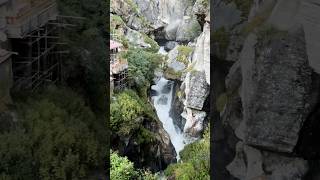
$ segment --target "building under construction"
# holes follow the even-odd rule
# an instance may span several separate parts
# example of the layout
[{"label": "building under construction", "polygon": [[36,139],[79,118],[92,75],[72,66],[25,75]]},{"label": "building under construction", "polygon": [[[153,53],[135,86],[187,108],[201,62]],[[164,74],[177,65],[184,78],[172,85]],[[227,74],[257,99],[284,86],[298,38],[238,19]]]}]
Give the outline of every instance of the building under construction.
[{"label": "building under construction", "polygon": [[46,83],[54,83],[60,80],[60,65],[61,57],[61,44],[59,37],[60,29],[62,25],[61,21],[58,15],[57,2],[54,0],[0,0],[0,99],[10,99],[9,96],[10,89],[25,90],[34,90]]}]

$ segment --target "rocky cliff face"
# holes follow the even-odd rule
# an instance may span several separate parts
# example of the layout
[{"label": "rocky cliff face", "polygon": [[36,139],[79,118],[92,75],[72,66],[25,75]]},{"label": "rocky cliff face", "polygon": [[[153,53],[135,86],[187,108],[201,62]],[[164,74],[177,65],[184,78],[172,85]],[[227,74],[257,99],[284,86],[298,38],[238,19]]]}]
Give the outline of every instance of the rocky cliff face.
[{"label": "rocky cliff face", "polygon": [[[318,111],[319,89],[319,73],[314,59],[317,55],[313,48],[317,47],[317,38],[315,34],[318,25],[315,13],[320,6],[312,1],[302,0],[289,1],[283,0],[265,1],[255,0],[251,5],[251,9],[245,13],[237,1],[217,3],[214,10],[218,22],[213,37],[220,37],[213,40],[215,44],[213,52],[217,52],[213,57],[217,68],[222,67],[224,62],[230,61],[234,64],[229,67],[229,74],[221,75],[225,80],[225,84],[220,87],[214,86],[217,118],[215,121],[216,129],[214,142],[217,153],[221,155],[217,160],[223,168],[217,173],[220,178],[227,179],[237,178],[242,180],[257,179],[279,180],[290,179],[303,179],[308,176],[311,180],[320,177],[315,173],[314,162],[308,161],[309,158],[317,158],[319,149],[309,140],[318,137],[316,132],[319,126],[314,120]],[[228,19],[231,21],[223,22],[218,19]]]},{"label": "rocky cliff face", "polygon": [[122,0],[120,1],[112,1],[111,5],[112,9],[111,12],[113,12],[124,17],[129,27],[133,29],[142,31],[146,33],[157,32],[158,38],[164,38],[168,40],[172,40],[182,42],[186,42],[194,40],[201,32],[201,27],[197,19],[197,17],[193,12],[193,6],[195,12],[202,13],[204,8],[200,5],[204,3],[198,3],[195,7],[193,1],[187,0],[176,0],[172,1],[168,0]]},{"label": "rocky cliff face", "polygon": [[111,145],[112,148],[119,150],[120,154],[127,156],[131,161],[135,162],[135,165],[139,168],[149,168],[151,171],[156,172],[164,169],[170,164],[176,162],[176,153],[168,134],[163,128],[161,122],[158,120],[154,120],[144,117],[140,117],[143,127],[153,133],[153,137],[144,137],[143,132],[139,129],[135,132],[133,132],[130,136],[126,137],[113,136],[110,142],[118,142]]},{"label": "rocky cliff face", "polygon": [[179,61],[180,52],[181,47],[177,46],[169,52],[168,57],[168,66],[178,75],[176,80],[181,81],[180,93],[179,100],[174,103],[172,107],[182,107],[178,104],[182,104],[183,110],[181,115],[184,120],[180,124],[185,124],[181,128],[184,132],[189,134],[192,136],[199,136],[203,130],[204,126],[207,122],[204,121],[207,119],[208,111],[206,112],[204,106],[205,102],[209,96],[210,74],[210,21],[208,9],[203,6],[199,1],[196,1],[192,9],[195,16],[203,16],[206,18],[203,18],[204,22],[202,29],[202,33],[196,38],[194,42],[189,42],[187,47],[193,50],[188,54],[186,62]]}]

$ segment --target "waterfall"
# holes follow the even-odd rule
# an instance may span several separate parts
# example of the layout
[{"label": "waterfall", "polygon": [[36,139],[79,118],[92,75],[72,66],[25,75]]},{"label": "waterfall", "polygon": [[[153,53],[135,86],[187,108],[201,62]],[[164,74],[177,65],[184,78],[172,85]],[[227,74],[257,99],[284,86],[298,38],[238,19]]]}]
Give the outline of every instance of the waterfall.
[{"label": "waterfall", "polygon": [[177,159],[179,159],[179,152],[184,148],[186,140],[187,140],[183,133],[174,125],[173,120],[169,115],[169,114],[171,107],[173,88],[173,82],[166,79],[162,77],[158,80],[157,84],[152,86],[152,90],[157,91],[156,95],[152,97],[157,114],[159,118],[162,123],[164,128],[169,135],[172,143],[177,153]]}]

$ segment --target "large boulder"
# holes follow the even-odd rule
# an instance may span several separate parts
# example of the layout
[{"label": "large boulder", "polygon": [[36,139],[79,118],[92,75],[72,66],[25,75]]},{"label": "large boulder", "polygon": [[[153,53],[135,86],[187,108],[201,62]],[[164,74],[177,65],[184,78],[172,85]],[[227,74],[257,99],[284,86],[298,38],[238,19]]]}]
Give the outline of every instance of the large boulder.
[{"label": "large boulder", "polygon": [[201,27],[197,20],[196,19],[189,16],[184,16],[184,17],[181,23],[177,29],[176,36],[176,41],[183,42],[187,42],[192,41],[201,34]]},{"label": "large boulder", "polygon": [[204,71],[205,75],[205,79],[208,85],[209,84],[210,86],[210,27],[209,23],[206,23],[204,26],[203,31],[199,37],[197,38],[196,43],[192,57],[192,64],[190,64],[194,70],[199,71]]},{"label": "large boulder", "polygon": [[241,63],[242,77],[241,95],[244,119],[243,121],[244,139],[245,143],[254,146],[279,152],[284,152],[291,153],[296,145],[301,127],[307,116],[310,110],[308,102],[311,86],[311,69],[308,64],[303,31],[299,29],[284,35],[272,34],[274,35],[269,37],[259,37],[258,42],[253,34],[249,36],[244,46],[240,59]]},{"label": "large boulder", "polygon": [[204,103],[209,93],[209,87],[207,83],[206,84],[205,73],[203,72],[198,71],[194,71],[192,72],[188,72],[185,79],[185,92],[186,98],[184,103],[185,107],[186,107],[198,110],[202,110],[203,106]]},{"label": "large boulder", "polygon": [[179,46],[176,46],[175,48],[171,50],[168,54],[168,58],[167,63],[168,63],[168,67],[172,68],[175,72],[181,71],[185,69],[186,67],[186,65],[182,62],[178,61],[179,51]]},{"label": "large boulder", "polygon": [[126,32],[125,36],[128,40],[128,41],[136,46],[138,46],[142,48],[149,48],[152,46],[146,42],[145,43],[145,38],[139,31],[133,30],[129,28],[128,28]]},{"label": "large boulder", "polygon": [[198,137],[203,130],[205,117],[207,116],[206,112],[193,109],[189,108],[185,108],[183,113],[181,115],[186,121],[183,130],[183,132],[188,134],[192,136],[193,137]]}]

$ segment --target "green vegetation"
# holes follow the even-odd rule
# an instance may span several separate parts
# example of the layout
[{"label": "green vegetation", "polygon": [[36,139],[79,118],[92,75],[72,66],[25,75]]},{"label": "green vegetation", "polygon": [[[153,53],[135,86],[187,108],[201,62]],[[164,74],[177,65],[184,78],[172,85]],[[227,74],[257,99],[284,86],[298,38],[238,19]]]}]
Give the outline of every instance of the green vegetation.
[{"label": "green vegetation", "polygon": [[132,133],[132,131],[138,129],[141,120],[137,117],[141,117],[145,112],[144,105],[140,98],[138,97],[134,91],[130,90],[127,90],[123,92],[116,95],[116,100],[111,103],[110,109],[111,115],[110,126],[112,131],[117,134],[121,136],[126,136]]},{"label": "green vegetation", "polygon": [[171,67],[167,67],[164,72],[165,73],[165,77],[169,79],[180,79],[183,73],[182,71],[176,71],[172,68]]},{"label": "green vegetation", "polygon": [[99,144],[107,144],[105,139],[106,135],[105,129],[99,124],[105,120],[97,117],[87,105],[83,99],[77,94],[68,89],[62,88],[58,89],[53,86],[39,94],[20,99],[17,104],[19,120],[11,129],[7,129],[0,134],[1,145],[0,146],[0,158],[1,156],[0,170],[2,176],[14,179],[42,179],[46,180],[55,179],[89,179],[93,170],[102,169],[104,156],[107,147]]},{"label": "green vegetation", "polygon": [[116,29],[117,25],[118,26],[124,27],[125,26],[125,22],[123,20],[120,16],[111,14],[110,19],[111,17],[110,24],[110,29],[112,30]]},{"label": "green vegetation", "polygon": [[71,52],[63,57],[62,65],[64,68],[64,78],[66,85],[75,89],[89,99],[90,105],[95,111],[100,111],[100,113],[105,113],[105,108],[107,105],[106,90],[105,85],[107,73],[107,53],[106,48],[108,34],[106,24],[107,11],[104,8],[108,6],[106,1],[94,0],[81,1],[75,0],[59,0],[58,3],[59,12],[64,15],[69,16],[74,16],[85,17],[85,20],[70,20],[70,23],[76,23],[77,27],[65,29],[64,30],[61,35],[63,39],[67,44],[66,48]]},{"label": "green vegetation", "polygon": [[225,57],[227,52],[227,49],[229,45],[230,39],[229,39],[230,37],[229,32],[223,27],[213,32],[213,36],[212,38],[213,42],[217,45],[218,49],[218,53],[220,57]]},{"label": "green vegetation", "polygon": [[126,180],[137,179],[138,175],[138,171],[135,170],[134,166],[135,165],[126,158],[128,157],[122,157],[117,154],[118,153],[112,152],[111,151],[110,158],[111,167],[110,172],[110,177],[111,179],[120,180]]},{"label": "green vegetation", "polygon": [[132,90],[125,90],[115,96],[116,100],[112,101],[110,108],[111,116],[110,125],[112,132],[122,137],[127,137],[133,133],[138,132],[137,138],[140,143],[148,142],[152,142],[155,137],[154,133],[146,129],[142,126],[142,122],[144,117],[151,120],[155,120],[155,115],[150,105],[148,104],[142,99]]},{"label": "green vegetation", "polygon": [[210,155],[210,137],[209,130],[209,126],[204,134],[204,138],[188,145],[180,152],[181,160],[179,163],[170,165],[168,167],[165,171],[166,176],[171,177],[173,177],[177,180],[209,180],[210,178],[209,172],[210,170],[210,161],[209,163]]},{"label": "green vegetation", "polygon": [[194,50],[191,47],[182,45],[179,45],[178,48],[178,55],[177,59],[178,61],[183,63],[187,66],[189,62],[188,59],[188,58],[192,52]]},{"label": "green vegetation", "polygon": [[146,48],[146,51],[153,52],[153,53],[157,53],[160,47],[157,42],[153,40],[153,39],[149,37],[145,34],[142,33],[144,39],[144,43],[145,41],[146,43],[151,45],[151,46],[150,48]]},{"label": "green vegetation", "polygon": [[157,174],[153,174],[148,170],[142,170],[138,169],[138,170],[134,168],[134,163],[127,159],[127,157],[123,157],[119,156],[116,152],[112,152],[112,150],[110,154],[111,162],[111,167],[110,171],[111,179],[120,180],[130,180],[134,179],[143,180],[157,180],[159,179]]},{"label": "green vegetation", "polygon": [[129,66],[128,71],[129,76],[128,79],[132,85],[134,89],[136,89],[140,96],[144,98],[145,99],[147,99],[147,90],[154,76],[154,71],[159,65],[163,60],[162,56],[158,54],[149,52],[142,49],[136,48],[130,48],[124,55],[123,53],[123,57],[127,59],[128,61]]}]

